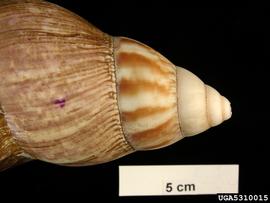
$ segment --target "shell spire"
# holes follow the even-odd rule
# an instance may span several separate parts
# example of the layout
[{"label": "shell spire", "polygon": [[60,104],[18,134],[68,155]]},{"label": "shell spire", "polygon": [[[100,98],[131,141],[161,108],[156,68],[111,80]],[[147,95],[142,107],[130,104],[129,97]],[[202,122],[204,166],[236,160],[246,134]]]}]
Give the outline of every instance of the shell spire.
[{"label": "shell spire", "polygon": [[184,136],[190,136],[195,135],[204,131],[211,127],[218,125],[224,121],[230,118],[232,116],[230,102],[226,98],[222,96],[213,88],[209,86],[204,84],[198,77],[189,71],[183,68],[179,67],[177,69],[178,110],[179,114],[179,121],[181,124],[182,132]]},{"label": "shell spire", "polygon": [[115,55],[117,75],[119,108],[122,120],[123,129],[127,139],[134,149],[139,150],[146,150],[160,148],[171,144],[185,137],[201,133],[209,128],[217,125],[231,117],[231,109],[229,101],[218,93],[215,89],[203,83],[199,78],[189,71],[181,67],[177,67],[164,57],[151,48],[137,41],[126,38],[120,37],[114,39],[115,49]]}]

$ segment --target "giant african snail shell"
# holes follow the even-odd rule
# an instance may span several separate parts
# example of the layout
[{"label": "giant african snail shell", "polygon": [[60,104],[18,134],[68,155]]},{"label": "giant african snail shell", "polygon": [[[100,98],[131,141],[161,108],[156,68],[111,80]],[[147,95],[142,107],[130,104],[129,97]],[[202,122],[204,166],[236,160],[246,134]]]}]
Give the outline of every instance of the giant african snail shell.
[{"label": "giant african snail shell", "polygon": [[134,40],[122,37],[112,37],[102,32],[75,14],[51,3],[37,0],[1,0],[0,5],[0,106],[0,166],[2,170],[27,159],[37,159],[61,165],[77,166],[90,165],[111,161],[137,150],[147,150],[160,148],[172,144],[186,136],[195,135],[231,117],[230,103],[214,89],[206,85],[197,77],[186,69],[175,66],[163,56],[149,47]]}]

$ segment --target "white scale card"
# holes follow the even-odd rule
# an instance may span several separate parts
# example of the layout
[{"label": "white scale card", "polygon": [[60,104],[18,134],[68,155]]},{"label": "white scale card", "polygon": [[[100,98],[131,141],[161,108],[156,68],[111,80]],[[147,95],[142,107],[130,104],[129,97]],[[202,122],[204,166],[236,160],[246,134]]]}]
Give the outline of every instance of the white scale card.
[{"label": "white scale card", "polygon": [[207,194],[230,193],[238,193],[239,165],[159,165],[147,166],[119,166],[119,196],[146,196],[169,195],[194,195]]}]

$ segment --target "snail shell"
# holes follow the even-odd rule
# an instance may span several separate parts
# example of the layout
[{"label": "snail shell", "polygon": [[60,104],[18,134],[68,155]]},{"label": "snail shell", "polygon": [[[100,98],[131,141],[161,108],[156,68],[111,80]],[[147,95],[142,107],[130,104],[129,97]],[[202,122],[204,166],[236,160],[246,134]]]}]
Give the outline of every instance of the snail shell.
[{"label": "snail shell", "polygon": [[0,164],[1,170],[29,159],[36,159],[61,165],[78,166],[98,164],[113,160],[138,150],[147,150],[160,148],[172,144],[186,136],[195,135],[219,124],[231,116],[230,102],[211,87],[206,85],[197,77],[186,69],[177,67],[159,53],[147,46],[134,40],[122,37],[112,37],[102,32],[72,12],[48,2],[35,0],[13,1],[1,1],[0,6]]}]

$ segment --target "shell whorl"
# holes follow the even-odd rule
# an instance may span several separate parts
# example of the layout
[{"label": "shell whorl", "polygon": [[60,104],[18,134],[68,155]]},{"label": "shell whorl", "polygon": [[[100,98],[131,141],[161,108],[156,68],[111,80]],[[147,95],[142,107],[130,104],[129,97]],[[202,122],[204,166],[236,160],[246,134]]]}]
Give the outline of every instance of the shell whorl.
[{"label": "shell whorl", "polygon": [[131,39],[120,37],[122,38],[115,38],[115,56],[117,75],[117,79],[119,99],[119,107],[121,115],[124,132],[128,141],[135,149],[140,150],[153,149],[163,147],[171,144],[181,139],[182,138],[179,121],[178,122],[176,83],[176,67],[164,57],[149,47],[143,44]]}]

